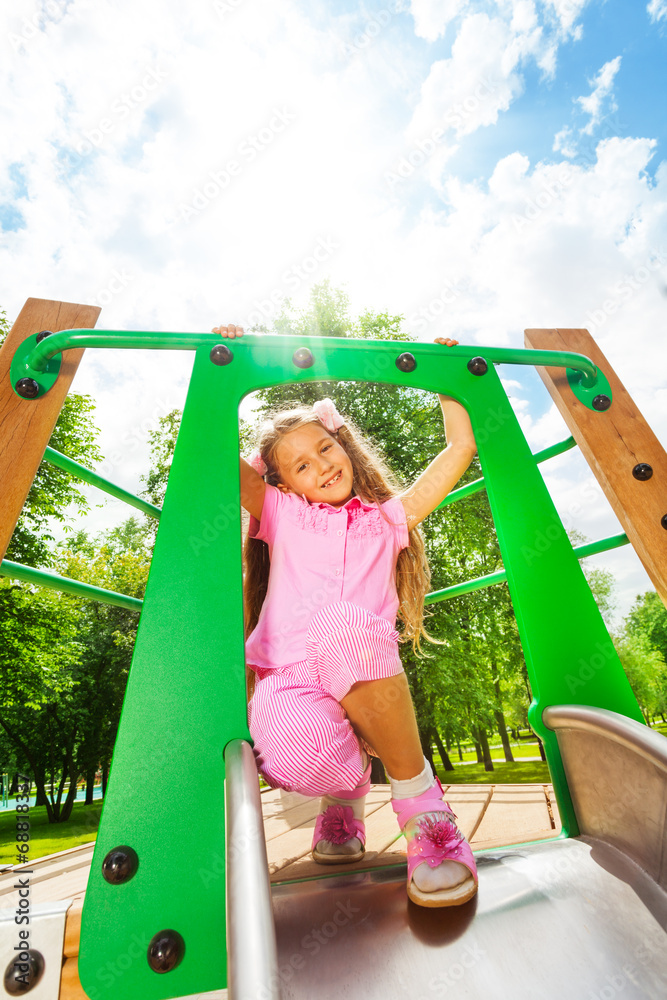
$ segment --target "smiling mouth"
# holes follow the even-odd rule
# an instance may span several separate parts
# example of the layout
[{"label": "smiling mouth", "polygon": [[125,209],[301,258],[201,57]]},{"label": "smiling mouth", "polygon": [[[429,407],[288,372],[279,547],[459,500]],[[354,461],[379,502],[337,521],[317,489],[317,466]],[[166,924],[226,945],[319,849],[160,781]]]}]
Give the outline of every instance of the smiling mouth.
[{"label": "smiling mouth", "polygon": [[342,475],[342,470],[338,470],[340,471],[330,480],[321,487],[324,489],[330,486],[334,485],[341,479]]}]

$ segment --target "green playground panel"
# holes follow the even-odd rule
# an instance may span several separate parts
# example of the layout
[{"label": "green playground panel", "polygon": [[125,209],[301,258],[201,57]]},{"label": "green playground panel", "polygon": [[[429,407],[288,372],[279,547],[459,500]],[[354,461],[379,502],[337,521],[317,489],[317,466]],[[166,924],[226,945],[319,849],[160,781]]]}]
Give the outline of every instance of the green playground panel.
[{"label": "green playground panel", "polygon": [[[528,717],[544,743],[566,836],[577,834],[576,824],[555,736],[542,724],[542,710],[550,704],[579,703],[610,709],[642,721],[639,709],[572,548],[492,363],[485,374],[475,375],[466,367],[473,353],[498,361],[562,364],[579,356],[555,353],[547,363],[542,353],[430,345],[251,335],[227,343],[232,354],[221,364],[210,360],[215,335],[179,335],[178,350],[196,344],[196,358],[165,498],[84,906],[79,966],[83,987],[93,1000],[121,996],[126,1000],[159,1000],[222,988],[226,985],[225,910],[224,748],[231,739],[247,738],[242,598],[238,407],[243,397],[254,390],[288,382],[356,380],[404,385],[455,396],[470,412],[534,696]],[[166,974],[154,973],[147,961],[148,944],[164,930],[180,935],[185,945],[180,963]],[[139,861],[134,876],[120,884],[109,884],[101,873],[106,854],[121,845],[133,848]],[[158,335],[125,335],[122,346],[169,347]],[[81,345],[112,346],[111,334],[76,331]],[[399,370],[395,362],[407,346],[416,363],[413,371]],[[585,358],[583,382],[595,383],[595,368]],[[20,373],[38,374],[23,358]],[[61,350],[74,341],[58,334]],[[48,364],[42,341],[39,364]]]}]

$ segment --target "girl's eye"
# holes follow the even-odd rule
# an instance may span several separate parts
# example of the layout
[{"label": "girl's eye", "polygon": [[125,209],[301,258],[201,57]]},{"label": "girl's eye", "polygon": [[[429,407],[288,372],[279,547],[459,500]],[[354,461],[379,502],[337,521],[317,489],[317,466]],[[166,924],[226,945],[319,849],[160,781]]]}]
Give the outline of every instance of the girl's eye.
[{"label": "girl's eye", "polygon": [[297,473],[301,471],[305,468],[305,464],[303,464],[297,469]]}]

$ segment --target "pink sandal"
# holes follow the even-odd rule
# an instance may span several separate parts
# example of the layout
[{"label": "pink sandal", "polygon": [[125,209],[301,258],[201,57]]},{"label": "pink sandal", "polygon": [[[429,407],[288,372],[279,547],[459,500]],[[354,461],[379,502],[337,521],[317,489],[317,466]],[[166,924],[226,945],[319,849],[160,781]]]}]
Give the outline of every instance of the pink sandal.
[{"label": "pink sandal", "polygon": [[[436,778],[436,784],[426,792],[409,799],[392,799],[392,805],[402,831],[414,817],[420,817],[416,830],[407,835],[408,897],[419,906],[436,907],[459,905],[468,901],[476,894],[478,887],[478,877],[475,861],[470,846],[456,824],[456,816],[442,797],[443,791],[440,781]],[[458,862],[469,870],[470,876],[460,883],[451,887],[429,892],[422,891],[415,884],[412,877],[416,867],[424,862],[434,869],[447,860]],[[441,819],[432,814],[440,814]]]},{"label": "pink sandal", "polygon": [[[352,807],[338,804],[331,804],[317,816],[312,845],[312,856],[316,862],[324,864],[334,864],[351,863],[361,860],[365,851],[366,834],[364,821],[355,818]],[[342,846],[355,837],[360,841],[361,849],[355,853],[325,854],[317,851],[317,846],[321,839],[333,844]],[[331,794],[339,798],[356,799],[365,797],[370,787],[370,773],[371,769],[370,762],[364,773],[361,785],[353,791],[332,792]]]}]

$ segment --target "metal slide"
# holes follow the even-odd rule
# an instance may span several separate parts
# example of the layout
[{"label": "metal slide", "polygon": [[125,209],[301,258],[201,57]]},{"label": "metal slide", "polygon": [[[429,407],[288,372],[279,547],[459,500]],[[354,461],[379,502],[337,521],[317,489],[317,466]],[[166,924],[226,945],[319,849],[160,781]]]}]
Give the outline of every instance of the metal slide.
[{"label": "metal slide", "polygon": [[[441,997],[525,1000],[599,1000],[667,997],[667,739],[639,724],[613,712],[576,706],[547,708],[544,721],[557,735],[581,832],[580,837],[486,851],[478,855],[480,887],[477,899],[460,908],[423,910],[407,901],[404,866],[278,885],[271,891],[278,953],[258,955],[256,904],[234,896],[231,870],[228,918],[230,933],[230,1000],[399,1000],[436,1000]],[[268,877],[256,856],[245,884],[253,884],[256,895],[268,900]],[[246,768],[251,788],[257,786],[251,768]],[[254,811],[262,822],[258,792]],[[250,860],[236,850],[237,864]]]}]

